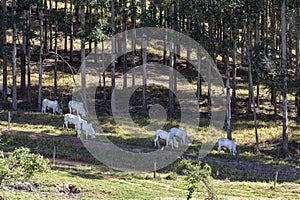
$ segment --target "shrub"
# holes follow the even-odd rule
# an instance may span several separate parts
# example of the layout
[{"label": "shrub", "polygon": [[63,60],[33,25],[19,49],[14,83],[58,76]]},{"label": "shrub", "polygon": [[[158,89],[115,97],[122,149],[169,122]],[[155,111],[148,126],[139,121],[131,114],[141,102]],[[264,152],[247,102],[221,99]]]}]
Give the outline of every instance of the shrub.
[{"label": "shrub", "polygon": [[196,162],[193,162],[189,160],[182,160],[181,162],[181,166],[185,166],[183,172],[188,183],[188,190],[189,192],[187,198],[188,200],[192,198],[192,195],[197,188],[198,187],[198,183],[200,182],[204,183],[205,186],[208,193],[208,199],[212,200],[219,199],[217,196],[217,193],[214,188],[211,182],[212,179],[211,174],[211,168],[208,164],[204,164],[200,161]]},{"label": "shrub", "polygon": [[0,183],[2,187],[5,184],[7,184],[17,180],[20,181],[26,181],[28,180],[37,173],[46,172],[49,168],[48,163],[49,165],[49,161],[44,159],[43,156],[42,156],[38,154],[34,154],[30,153],[30,149],[22,147],[16,149],[12,152],[6,157],[2,158],[0,158],[1,162],[0,167]]}]

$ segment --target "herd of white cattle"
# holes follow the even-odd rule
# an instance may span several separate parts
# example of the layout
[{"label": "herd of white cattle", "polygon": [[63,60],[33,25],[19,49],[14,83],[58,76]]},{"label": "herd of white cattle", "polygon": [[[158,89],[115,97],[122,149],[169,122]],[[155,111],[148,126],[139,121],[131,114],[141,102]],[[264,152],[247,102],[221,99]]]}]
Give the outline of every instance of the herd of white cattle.
[{"label": "herd of white cattle", "polygon": [[[70,113],[64,115],[64,120],[63,127],[65,127],[68,129],[69,122],[70,123],[75,125],[75,129],[77,133],[77,137],[80,138],[81,136],[81,131],[85,132],[87,140],[89,135],[91,138],[95,138],[96,134],[94,129],[91,123],[89,123],[85,120],[81,118],[81,116],[86,118],[87,114],[86,110],[85,110],[82,102],[72,100],[68,102],[69,111]],[[44,113],[46,112],[47,108],[51,108],[53,112],[53,114],[58,113],[58,114],[62,114],[62,110],[56,100],[54,101],[48,99],[44,99],[42,103],[42,108],[41,112]],[[72,114],[76,111],[76,115]]]},{"label": "herd of white cattle", "polygon": [[[71,100],[68,104],[69,109],[69,113],[64,115],[64,120],[63,127],[68,128],[68,124],[71,123],[75,125],[75,129],[77,133],[77,137],[80,138],[82,130],[86,135],[87,140],[89,135],[91,138],[95,138],[96,134],[92,124],[81,118],[80,116],[85,117],[87,116],[87,113],[82,102]],[[154,140],[154,146],[160,148],[159,140],[162,139],[166,141],[166,146],[170,146],[173,148],[178,148],[179,146],[178,142],[177,142],[176,138],[180,139],[181,143],[186,145],[190,143],[190,139],[188,138],[186,130],[179,129],[179,128],[174,127],[170,129],[170,133],[163,130],[156,130],[156,137]],[[226,138],[218,138],[218,154],[223,147],[229,150],[231,154],[235,156],[237,154],[236,145],[234,141]],[[62,110],[56,100],[54,101],[48,99],[44,99],[42,103],[42,108],[41,112],[44,113],[46,112],[47,108],[52,108],[53,114],[57,113],[62,115]],[[10,95],[11,93],[11,89],[7,87],[7,94]],[[3,85],[4,84],[0,83],[0,91],[3,91]],[[76,111],[76,115],[72,114]]]}]

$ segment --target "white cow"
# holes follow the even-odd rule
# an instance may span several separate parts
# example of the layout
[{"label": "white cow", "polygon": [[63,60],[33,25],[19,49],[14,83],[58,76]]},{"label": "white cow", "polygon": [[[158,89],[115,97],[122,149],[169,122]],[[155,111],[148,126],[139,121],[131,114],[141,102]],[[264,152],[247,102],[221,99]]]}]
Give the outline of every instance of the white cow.
[{"label": "white cow", "polygon": [[219,138],[218,141],[218,153],[220,153],[221,148],[224,147],[230,150],[231,154],[235,156],[237,154],[235,142],[232,140],[225,138]]},{"label": "white cow", "polygon": [[[88,139],[88,136],[91,136],[91,138],[95,138],[96,134],[94,129],[91,123],[87,123],[84,119],[84,123],[82,123],[80,128],[79,128],[80,130],[85,131],[86,135],[86,139]],[[80,132],[76,132],[78,133],[77,137],[80,138],[80,133],[82,132],[78,131]]]},{"label": "white cow", "polygon": [[62,114],[62,110],[59,105],[57,101],[58,100],[52,101],[48,99],[44,99],[42,103],[42,108],[41,112],[44,113],[46,112],[47,108],[48,107],[53,109],[53,113],[54,115],[57,111],[57,113]]},{"label": "white cow", "polygon": [[79,114],[84,117],[86,117],[86,110],[85,110],[82,102],[79,102],[72,100],[70,101],[69,101],[68,105],[69,109],[69,112],[72,114],[74,110],[76,111],[77,115]]},{"label": "white cow", "polygon": [[181,144],[183,143],[186,144],[187,144],[191,141],[188,139],[187,132],[184,130],[182,130],[178,128],[174,127],[170,129],[170,133],[177,137],[181,139]]},{"label": "white cow", "polygon": [[[7,94],[10,95],[11,95],[11,90],[8,86],[7,88]],[[3,91],[3,83],[0,83],[0,91]]]},{"label": "white cow", "polygon": [[79,126],[80,129],[82,125],[80,124],[85,123],[87,122],[79,117],[81,116],[77,116],[72,114],[65,114],[64,117],[64,123],[63,127],[69,128],[68,127],[68,123],[71,123],[75,125],[75,129],[77,130]]},{"label": "white cow", "polygon": [[157,130],[156,133],[156,138],[154,140],[154,146],[156,146],[156,143],[159,148],[160,146],[159,139],[162,138],[160,139],[166,140],[166,146],[171,145],[173,149],[174,145],[177,149],[178,147],[178,143],[173,134],[170,133],[162,130]]}]

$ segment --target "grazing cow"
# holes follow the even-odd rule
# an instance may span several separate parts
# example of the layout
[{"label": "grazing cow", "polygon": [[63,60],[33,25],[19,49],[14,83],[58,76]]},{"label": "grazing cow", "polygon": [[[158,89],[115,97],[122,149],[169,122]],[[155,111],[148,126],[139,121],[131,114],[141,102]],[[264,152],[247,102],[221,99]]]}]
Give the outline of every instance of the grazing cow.
[{"label": "grazing cow", "polygon": [[63,127],[69,128],[68,127],[68,123],[71,123],[75,125],[75,126],[76,131],[79,127],[80,129],[82,125],[80,124],[85,123],[87,122],[79,117],[81,116],[77,116],[72,114],[65,114],[64,117],[64,122]]},{"label": "grazing cow", "polygon": [[[7,88],[7,94],[10,95],[11,95],[11,90],[8,86]],[[3,91],[3,83],[0,83],[0,91]]]},{"label": "grazing cow", "polygon": [[[85,131],[86,135],[86,141],[88,138],[88,136],[91,136],[91,138],[95,138],[96,134],[94,129],[91,123],[87,123],[84,119],[83,121],[85,122],[81,123],[81,127],[77,129],[83,130],[81,131]],[[80,133],[82,132],[78,131],[80,132],[76,132],[78,133],[77,137],[80,138]]]},{"label": "grazing cow", "polygon": [[177,137],[181,139],[181,144],[183,143],[186,144],[187,144],[191,141],[188,139],[187,132],[184,130],[182,130],[178,128],[174,127],[170,129],[170,133]]},{"label": "grazing cow", "polygon": [[75,110],[78,116],[79,113],[82,117],[86,117],[86,110],[85,110],[82,102],[79,102],[72,100],[70,101],[69,101],[68,105],[69,109],[69,113],[70,111],[71,115],[74,110]]},{"label": "grazing cow", "polygon": [[235,156],[237,154],[235,142],[232,140],[225,138],[219,138],[218,141],[218,153],[220,153],[221,148],[224,147],[230,150],[230,153]]},{"label": "grazing cow", "polygon": [[53,101],[47,99],[44,99],[42,103],[42,108],[41,112],[44,113],[46,112],[47,107],[48,107],[53,109],[53,114],[57,113],[56,112],[60,114],[62,114],[62,110],[59,105],[57,101],[55,101],[57,100]]},{"label": "grazing cow", "polygon": [[159,138],[160,140],[160,138],[164,140],[166,140],[166,146],[171,145],[173,149],[174,145],[177,149],[178,147],[178,143],[173,134],[170,133],[162,130],[157,130],[156,133],[156,137],[154,141],[154,146],[156,146],[156,143],[159,148],[160,148]]}]

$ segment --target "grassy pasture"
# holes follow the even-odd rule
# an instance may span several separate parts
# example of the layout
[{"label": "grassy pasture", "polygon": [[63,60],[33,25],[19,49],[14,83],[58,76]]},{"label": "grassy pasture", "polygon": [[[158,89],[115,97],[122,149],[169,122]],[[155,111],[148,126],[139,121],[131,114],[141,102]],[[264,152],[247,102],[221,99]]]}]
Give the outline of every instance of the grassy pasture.
[{"label": "grassy pasture", "polygon": [[[6,198],[11,199],[162,199],[166,198],[171,199],[185,199],[187,192],[185,188],[187,183],[180,174],[175,180],[168,180],[168,174],[163,173],[159,173],[156,179],[152,178],[153,174],[149,173],[125,172],[115,171],[102,166],[70,164],[58,164],[52,167],[52,170],[48,173],[35,176],[32,181],[38,185],[37,192],[28,192],[20,190],[6,190],[2,191],[1,195]],[[276,188],[272,188],[273,182],[248,182],[244,181],[240,182],[232,181],[228,180],[214,180],[214,186],[219,192],[219,196],[225,199],[267,199],[271,198],[296,199],[300,198],[299,184],[293,183],[279,183]],[[69,184],[74,184],[80,189],[80,193],[76,194],[66,194],[58,192],[57,187]],[[204,186],[200,184],[198,189],[193,196],[196,199],[202,199],[206,196]]]}]

